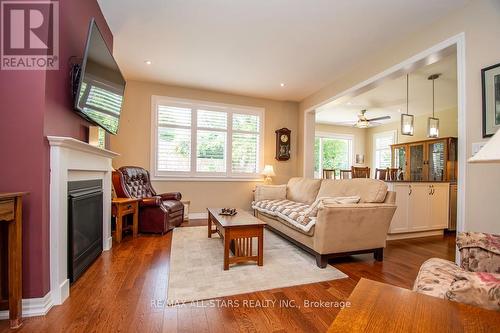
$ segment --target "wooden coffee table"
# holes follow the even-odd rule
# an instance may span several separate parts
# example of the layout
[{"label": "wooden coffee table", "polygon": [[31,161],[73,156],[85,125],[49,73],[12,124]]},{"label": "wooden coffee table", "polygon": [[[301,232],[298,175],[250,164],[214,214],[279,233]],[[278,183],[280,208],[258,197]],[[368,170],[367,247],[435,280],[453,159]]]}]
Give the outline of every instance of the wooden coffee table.
[{"label": "wooden coffee table", "polygon": [[[207,208],[208,212],[208,236],[210,239],[213,233],[218,233],[224,241],[224,270],[228,270],[230,264],[237,263],[241,263],[251,261],[256,261],[259,267],[263,265],[263,231],[266,223],[258,219],[246,211],[239,209],[237,214],[233,216],[218,215],[222,208]],[[255,256],[252,242],[253,238],[258,238],[258,246],[257,253]],[[230,250],[233,254],[231,257],[229,254]],[[215,224],[215,229],[211,226]]]},{"label": "wooden coffee table", "polygon": [[401,332],[417,332],[421,333],[450,332],[497,332],[500,325],[500,315],[495,311],[487,310],[414,292],[410,290],[362,278],[358,283],[348,299],[350,306],[341,310],[329,328],[328,333],[341,332],[368,332],[372,333]]}]

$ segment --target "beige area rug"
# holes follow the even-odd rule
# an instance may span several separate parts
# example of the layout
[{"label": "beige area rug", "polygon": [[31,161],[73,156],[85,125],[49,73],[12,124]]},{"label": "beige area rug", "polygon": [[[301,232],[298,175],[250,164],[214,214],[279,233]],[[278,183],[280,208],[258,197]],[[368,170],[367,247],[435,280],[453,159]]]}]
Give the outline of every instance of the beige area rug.
[{"label": "beige area rug", "polygon": [[264,266],[259,267],[255,264],[250,264],[231,265],[228,271],[223,271],[223,242],[216,233],[210,240],[207,236],[207,227],[184,227],[174,229],[173,233],[168,290],[168,304],[194,301],[290,286],[305,284],[345,278],[349,277],[332,266],[322,269],[317,267],[313,256],[266,229],[264,236]]}]

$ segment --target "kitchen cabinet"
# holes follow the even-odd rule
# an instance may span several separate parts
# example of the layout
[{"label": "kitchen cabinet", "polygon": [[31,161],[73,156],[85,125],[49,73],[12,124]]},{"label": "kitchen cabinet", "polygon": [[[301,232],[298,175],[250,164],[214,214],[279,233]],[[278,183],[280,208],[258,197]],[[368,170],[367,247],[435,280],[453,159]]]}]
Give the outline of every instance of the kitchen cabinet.
[{"label": "kitchen cabinet", "polygon": [[403,175],[402,178],[407,181],[417,182],[420,181],[456,181],[457,175],[457,139],[452,137],[443,138],[397,144],[391,146],[392,152],[392,167],[400,169]]},{"label": "kitchen cabinet", "polygon": [[396,201],[397,209],[392,220],[389,231],[390,234],[421,232],[448,228],[449,200],[449,183],[441,182],[432,183],[430,182],[392,182],[388,184],[390,190],[396,192]]}]

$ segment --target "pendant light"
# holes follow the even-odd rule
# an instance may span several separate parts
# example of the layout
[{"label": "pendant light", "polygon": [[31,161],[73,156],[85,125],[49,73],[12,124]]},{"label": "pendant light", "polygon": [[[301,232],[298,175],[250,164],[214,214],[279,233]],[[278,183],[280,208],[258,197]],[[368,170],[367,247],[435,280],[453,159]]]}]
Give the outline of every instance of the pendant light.
[{"label": "pendant light", "polygon": [[428,80],[432,80],[432,117],[429,117],[428,120],[427,133],[427,137],[431,138],[435,138],[439,137],[439,119],[435,117],[435,80],[442,74],[434,74],[430,76],[429,75]]},{"label": "pendant light", "polygon": [[413,136],[414,132],[414,116],[409,114],[409,74],[407,74],[406,79],[406,114],[401,114],[401,133],[402,135]]}]

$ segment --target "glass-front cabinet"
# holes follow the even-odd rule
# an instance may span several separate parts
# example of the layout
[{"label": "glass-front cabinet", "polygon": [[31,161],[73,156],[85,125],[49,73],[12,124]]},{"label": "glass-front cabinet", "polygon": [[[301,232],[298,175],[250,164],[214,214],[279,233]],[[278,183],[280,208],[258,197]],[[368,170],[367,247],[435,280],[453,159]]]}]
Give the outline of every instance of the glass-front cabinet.
[{"label": "glass-front cabinet", "polygon": [[425,151],[425,145],[421,143],[415,144],[409,144],[409,162],[410,166],[409,171],[410,180],[415,181],[421,181],[425,180],[425,155],[424,157]]},{"label": "glass-front cabinet", "polygon": [[429,181],[445,181],[446,165],[446,161],[447,147],[446,140],[440,140],[428,144],[427,158],[428,164],[428,177],[427,177]]},{"label": "glass-front cabinet", "polygon": [[392,164],[393,168],[396,168],[400,170],[399,176],[398,179],[404,179],[404,172],[406,168],[407,162],[407,146],[405,145],[396,145],[392,146]]},{"label": "glass-front cabinet", "polygon": [[443,138],[392,145],[392,166],[401,170],[399,179],[410,181],[456,181],[457,173],[457,139],[451,137],[447,138]]}]

